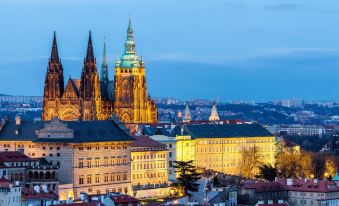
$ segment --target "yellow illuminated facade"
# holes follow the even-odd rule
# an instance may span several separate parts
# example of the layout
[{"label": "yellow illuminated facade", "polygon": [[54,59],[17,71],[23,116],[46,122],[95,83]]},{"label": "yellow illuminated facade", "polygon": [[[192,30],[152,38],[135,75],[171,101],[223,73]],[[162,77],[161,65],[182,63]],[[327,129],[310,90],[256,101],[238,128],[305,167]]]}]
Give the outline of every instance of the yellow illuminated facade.
[{"label": "yellow illuminated facade", "polygon": [[[233,125],[226,128],[220,128],[225,126],[221,125],[214,125],[213,132],[215,135],[222,134],[219,136],[210,137],[207,135],[203,135],[204,131],[200,132],[201,136],[196,136],[199,132],[189,131],[190,135],[180,135],[176,137],[177,141],[176,143],[177,151],[177,161],[183,161],[194,160],[196,167],[215,171],[233,175],[243,175],[243,164],[247,157],[245,156],[255,155],[256,160],[261,164],[269,164],[274,165],[276,152],[276,138],[270,134],[266,134],[263,136],[238,136],[232,137],[227,134],[226,130],[244,129],[246,130],[246,126]],[[186,126],[187,131],[192,127],[196,127],[193,125],[191,126]],[[225,131],[217,132],[221,129],[226,129]],[[255,154],[252,152],[247,152],[255,150]],[[225,136],[221,135],[225,132]],[[238,132],[239,135],[242,132]],[[202,125],[202,130],[204,129]]]},{"label": "yellow illuminated facade", "polygon": [[148,197],[162,197],[167,195],[169,191],[168,188],[168,153],[166,145],[160,143],[155,141],[148,137],[139,137],[136,141],[132,143],[131,155],[132,159],[131,174],[131,180],[133,191],[135,192],[135,196],[142,198],[143,196]]},{"label": "yellow illuminated facade", "polygon": [[143,60],[138,57],[135,52],[135,46],[132,27],[130,20],[127,32],[127,39],[125,45],[125,52],[120,59],[116,61],[115,69],[114,82],[114,112],[120,119],[122,121],[126,123],[157,123],[157,110],[156,106],[155,101],[150,98],[147,94],[146,79],[145,72],[145,68]]}]

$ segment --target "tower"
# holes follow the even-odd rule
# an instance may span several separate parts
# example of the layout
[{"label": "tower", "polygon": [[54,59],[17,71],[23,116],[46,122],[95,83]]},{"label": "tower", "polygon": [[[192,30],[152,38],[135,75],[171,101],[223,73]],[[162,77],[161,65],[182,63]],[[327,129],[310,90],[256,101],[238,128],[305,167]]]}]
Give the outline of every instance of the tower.
[{"label": "tower", "polygon": [[190,110],[188,105],[187,103],[185,109],[183,119],[182,121],[185,123],[189,123],[192,119],[190,112]]},{"label": "tower", "polygon": [[209,116],[209,121],[219,121],[220,119],[217,111],[216,104],[213,104],[211,111],[210,118]]},{"label": "tower", "polygon": [[63,68],[58,53],[57,43],[55,30],[54,32],[51,55],[48,62],[47,72],[45,77],[44,90],[43,107],[42,120],[50,120],[53,118],[58,116],[58,108],[59,100],[62,96],[64,91],[64,85]]},{"label": "tower", "polygon": [[108,66],[106,52],[106,44],[104,41],[103,56],[103,61],[101,67],[101,72],[100,81],[104,83],[107,87],[109,79],[108,70]]},{"label": "tower", "polygon": [[125,42],[125,50],[123,54],[119,60],[118,58],[115,65],[114,86],[114,109],[115,113],[121,121],[128,123],[153,123],[157,122],[157,110],[155,102],[150,97],[147,93],[145,70],[144,62],[136,54],[135,49],[135,45],[132,26],[130,18],[127,31],[127,38]]},{"label": "tower", "polygon": [[92,42],[91,32],[90,30],[89,35],[87,50],[83,68],[81,75],[80,86],[81,108],[81,120],[93,120],[100,119],[100,103],[101,99],[100,88],[99,76],[97,71],[96,60],[94,54]]}]

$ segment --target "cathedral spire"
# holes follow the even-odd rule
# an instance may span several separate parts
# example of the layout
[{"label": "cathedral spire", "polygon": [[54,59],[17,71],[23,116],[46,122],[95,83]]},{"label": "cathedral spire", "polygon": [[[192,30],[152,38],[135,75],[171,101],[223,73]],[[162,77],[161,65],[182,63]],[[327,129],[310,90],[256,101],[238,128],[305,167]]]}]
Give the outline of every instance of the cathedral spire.
[{"label": "cathedral spire", "polygon": [[56,37],[56,32],[54,31],[53,41],[51,55],[50,60],[53,61],[57,61],[58,63],[59,59],[57,44]]},{"label": "cathedral spire", "polygon": [[125,53],[134,54],[135,54],[135,45],[133,35],[133,30],[131,21],[131,17],[130,16],[129,21],[127,32],[127,38],[125,44]]},{"label": "cathedral spire", "polygon": [[209,121],[219,121],[220,120],[217,110],[215,102],[212,107],[210,117],[209,116]]},{"label": "cathedral spire", "polygon": [[89,31],[89,35],[88,44],[86,56],[86,61],[94,61],[95,59],[94,60],[94,55],[92,43],[91,31]]},{"label": "cathedral spire", "polygon": [[186,123],[190,122],[192,119],[190,112],[190,110],[188,105],[186,102],[186,105],[183,118],[183,122]]},{"label": "cathedral spire", "polygon": [[108,65],[107,60],[106,49],[106,45],[104,40],[103,56],[103,61],[101,67],[101,81],[107,84],[108,82]]}]

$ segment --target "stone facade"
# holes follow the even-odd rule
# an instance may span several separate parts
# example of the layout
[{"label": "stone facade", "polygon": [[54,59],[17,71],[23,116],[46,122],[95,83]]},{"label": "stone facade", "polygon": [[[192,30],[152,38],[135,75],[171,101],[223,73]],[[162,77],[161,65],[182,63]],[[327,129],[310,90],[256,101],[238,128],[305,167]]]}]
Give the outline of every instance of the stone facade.
[{"label": "stone facade", "polygon": [[146,80],[144,63],[135,53],[135,46],[133,38],[133,31],[130,23],[129,23],[127,39],[125,45],[125,51],[120,60],[117,60],[115,68],[114,83],[108,79],[108,68],[106,54],[106,48],[104,45],[104,60],[102,66],[101,79],[99,76],[93,50],[91,32],[89,37],[86,56],[84,61],[80,79],[69,78],[65,88],[64,86],[63,67],[58,52],[55,33],[54,34],[52,52],[49,61],[45,79],[42,120],[50,120],[56,117],[66,121],[83,120],[87,121],[94,120],[105,120],[114,115],[118,116],[121,121],[131,123],[157,123],[157,110],[155,102],[147,93]]},{"label": "stone facade", "polygon": [[[124,128],[120,128],[119,124],[112,121],[64,122],[54,119],[50,122],[21,122],[19,126],[12,122],[8,122],[3,126],[8,128],[5,133],[0,131],[0,151],[10,151],[23,150],[26,155],[36,158],[43,157],[52,164],[59,167],[58,174],[60,182],[59,191],[60,199],[65,200],[69,198],[75,198],[79,196],[82,191],[88,194],[105,194],[108,192],[118,192],[126,194],[132,194],[131,183],[131,143],[132,139]],[[21,131],[16,134],[13,128],[17,128]]]}]

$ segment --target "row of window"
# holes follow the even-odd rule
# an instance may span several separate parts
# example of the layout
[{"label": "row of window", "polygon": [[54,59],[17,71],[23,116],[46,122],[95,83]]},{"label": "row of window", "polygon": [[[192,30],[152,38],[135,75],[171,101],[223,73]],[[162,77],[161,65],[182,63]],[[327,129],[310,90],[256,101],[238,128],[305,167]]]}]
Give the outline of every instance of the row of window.
[{"label": "row of window", "polygon": [[[100,189],[96,190],[96,194],[98,195],[103,194],[108,194],[109,192],[113,192],[113,193],[117,192],[122,194],[124,191],[124,194],[127,194],[128,190],[128,188],[127,187],[123,188],[119,187],[119,188],[106,189],[105,191],[101,190]],[[92,188],[88,188],[88,193],[92,194],[91,193],[93,192],[93,189]],[[84,191],[80,192],[80,194],[85,192],[82,192]],[[75,195],[77,194],[75,191]]]},{"label": "row of window", "polygon": [[139,160],[146,159],[151,159],[162,158],[166,158],[166,154],[150,154],[146,155],[146,154],[144,155],[134,155],[133,154],[132,159],[137,159],[137,160],[141,159]]},{"label": "row of window", "polygon": [[[81,168],[88,167],[86,168],[98,167],[102,166],[106,167],[108,166],[125,165],[129,164],[128,158],[109,158],[111,159],[106,158],[102,161],[99,159],[92,160],[91,158],[86,160],[86,161],[81,158],[78,163],[78,167]],[[86,166],[85,164],[86,162]]]},{"label": "row of window", "polygon": [[119,173],[121,172],[109,174],[107,173],[103,175],[103,176],[99,174],[91,175],[87,175],[87,177],[83,176],[84,175],[79,176],[79,185],[81,185],[85,184],[85,178],[86,180],[86,184],[90,184],[94,183],[96,184],[102,182],[107,183],[109,182],[124,181],[128,180],[128,174],[126,171],[122,173]]},{"label": "row of window", "polygon": [[[212,147],[206,148],[208,147],[200,148],[196,148],[196,152],[205,152],[203,153],[212,152],[233,152],[240,152],[242,151],[252,149],[249,147],[231,147],[225,146],[224,148],[220,147]],[[256,149],[259,151],[274,151],[276,147],[274,146],[256,146]]]},{"label": "row of window", "polygon": [[94,150],[106,149],[104,150],[113,149],[127,149],[127,145],[114,145],[108,146],[110,145],[100,146],[99,145],[92,147],[93,146],[82,147],[84,146],[79,146],[78,149],[81,150],[89,150],[96,149]]},{"label": "row of window", "polygon": [[248,143],[271,143],[275,142],[275,139],[273,138],[260,138],[256,139],[250,139],[246,140],[242,139],[234,140],[202,140],[197,142],[197,144],[231,144]]},{"label": "row of window", "polygon": [[166,167],[166,166],[165,162],[152,162],[154,163],[149,162],[147,163],[134,163],[132,167],[133,167],[133,170],[151,169],[165,169]]},{"label": "row of window", "polygon": [[150,173],[147,173],[133,174],[133,179],[139,180],[137,179],[144,179],[142,178],[146,179],[159,177],[166,177],[166,176],[165,172],[154,172]]}]

